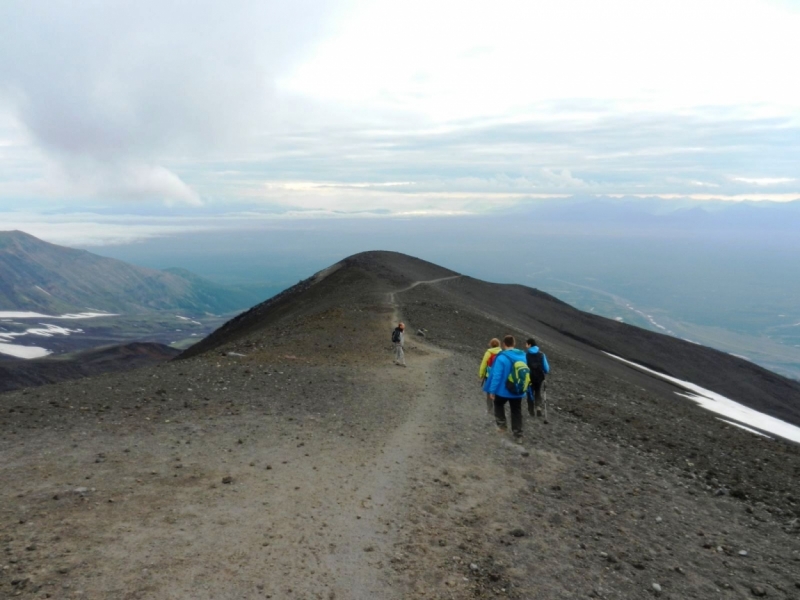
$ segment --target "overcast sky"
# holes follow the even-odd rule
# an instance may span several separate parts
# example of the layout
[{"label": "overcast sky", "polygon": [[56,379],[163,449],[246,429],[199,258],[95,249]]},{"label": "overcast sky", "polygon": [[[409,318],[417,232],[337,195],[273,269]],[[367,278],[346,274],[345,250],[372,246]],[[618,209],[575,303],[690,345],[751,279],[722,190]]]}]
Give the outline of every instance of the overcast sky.
[{"label": "overcast sky", "polygon": [[[537,198],[603,194],[786,201],[800,199],[800,34],[800,2],[785,0],[605,0],[515,1],[355,0],[231,1],[3,0],[0,4],[0,229],[17,226],[36,233],[70,230],[103,244],[158,232],[213,226],[245,214],[261,219],[334,214],[419,215],[477,213],[502,210]],[[111,228],[108,215],[137,215],[135,232],[120,219]]]}]

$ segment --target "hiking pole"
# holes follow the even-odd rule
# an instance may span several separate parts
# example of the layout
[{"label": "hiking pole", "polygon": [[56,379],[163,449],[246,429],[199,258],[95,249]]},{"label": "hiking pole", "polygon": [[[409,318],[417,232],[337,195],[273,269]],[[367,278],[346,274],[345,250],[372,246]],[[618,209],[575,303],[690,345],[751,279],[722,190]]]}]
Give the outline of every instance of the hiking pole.
[{"label": "hiking pole", "polygon": [[543,382],[541,389],[541,401],[543,406],[544,412],[544,424],[548,423],[547,411],[546,388],[546,382]]}]

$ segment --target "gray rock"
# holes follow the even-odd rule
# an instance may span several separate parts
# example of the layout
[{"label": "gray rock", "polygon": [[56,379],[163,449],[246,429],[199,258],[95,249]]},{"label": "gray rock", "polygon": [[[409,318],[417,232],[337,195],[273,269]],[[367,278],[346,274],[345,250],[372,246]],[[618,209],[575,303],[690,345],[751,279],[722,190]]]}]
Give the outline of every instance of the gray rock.
[{"label": "gray rock", "polygon": [[662,588],[660,584],[654,582],[652,585],[652,588],[657,595],[661,593],[662,592]]},{"label": "gray rock", "polygon": [[523,537],[527,534],[526,533],[523,529],[519,528],[515,528],[508,533],[514,537]]},{"label": "gray rock", "polygon": [[752,586],[751,589],[751,593],[756,597],[763,597],[767,596],[767,591],[764,587],[760,586]]}]

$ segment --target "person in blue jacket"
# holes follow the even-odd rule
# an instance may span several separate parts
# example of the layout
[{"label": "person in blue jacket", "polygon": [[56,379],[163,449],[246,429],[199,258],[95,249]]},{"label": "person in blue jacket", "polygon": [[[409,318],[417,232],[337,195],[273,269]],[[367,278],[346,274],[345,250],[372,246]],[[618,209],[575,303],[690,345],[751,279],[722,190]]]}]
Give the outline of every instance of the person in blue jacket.
[{"label": "person in blue jacket", "polygon": [[527,363],[531,373],[531,383],[527,393],[527,399],[528,411],[530,416],[535,416],[535,402],[539,403],[539,415],[541,415],[541,407],[543,399],[543,386],[546,375],[550,373],[550,367],[545,354],[541,352],[534,338],[528,338],[526,342],[526,355]]},{"label": "person in blue jacket", "polygon": [[496,423],[501,431],[507,430],[507,424],[504,404],[508,403],[510,408],[512,432],[516,441],[522,437],[522,415],[521,404],[524,394],[518,396],[509,391],[506,386],[506,382],[516,361],[525,361],[526,357],[524,352],[515,348],[515,338],[511,335],[505,335],[502,345],[503,350],[497,356],[484,388],[493,401]]}]

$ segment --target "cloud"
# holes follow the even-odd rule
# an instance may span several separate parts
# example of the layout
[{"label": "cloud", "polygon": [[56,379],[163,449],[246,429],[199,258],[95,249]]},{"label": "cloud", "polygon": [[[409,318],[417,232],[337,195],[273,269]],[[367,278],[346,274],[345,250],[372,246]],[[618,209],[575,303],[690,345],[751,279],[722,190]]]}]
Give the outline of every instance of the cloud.
[{"label": "cloud", "polygon": [[115,186],[99,185],[92,193],[105,196],[112,186],[125,198],[149,199],[154,195],[175,202],[198,204],[199,195],[167,163],[187,154],[198,160],[215,150],[238,148],[251,133],[269,121],[273,78],[318,30],[328,2],[304,0],[291,3],[244,1],[231,4],[203,0],[189,3],[151,0],[92,2],[53,1],[33,5],[25,0],[5,0],[0,7],[0,92],[32,139],[87,194],[87,181],[116,181]]},{"label": "cloud", "polygon": [[761,178],[756,178],[734,177],[733,181],[741,182],[758,186],[770,186],[794,182],[794,181],[798,181],[794,178],[779,177],[771,178],[767,177]]},{"label": "cloud", "polygon": [[186,232],[194,232],[213,229],[217,226],[210,219],[203,222],[193,220],[157,219],[144,217],[137,215],[117,215],[113,216],[91,213],[56,214],[46,215],[30,212],[2,212],[2,230],[20,230],[52,243],[69,246],[89,247],[94,246],[123,245],[158,237],[164,237]]},{"label": "cloud", "polygon": [[602,3],[580,0],[483,3],[411,0],[401,6],[387,0],[299,0],[295,2],[158,0],[88,2],[7,0],[0,4],[0,204],[42,199],[63,207],[166,204],[178,211],[223,211],[234,206],[282,214],[418,214],[484,212],[543,196],[623,194],[685,196],[705,191],[720,199],[776,197],[797,192],[796,157],[800,151],[800,86],[782,71],[786,56],[800,54],[800,15],[785,6],[747,0],[732,7],[721,0],[612,0]]}]

